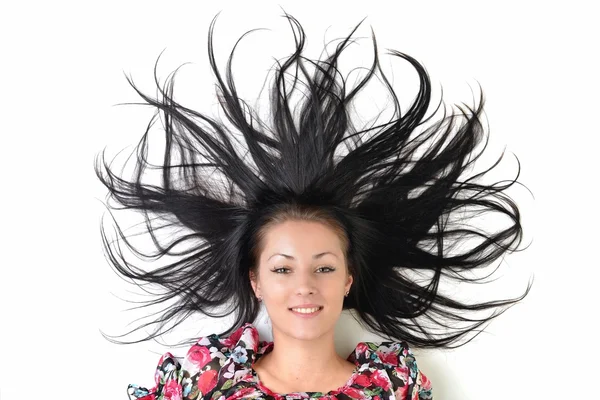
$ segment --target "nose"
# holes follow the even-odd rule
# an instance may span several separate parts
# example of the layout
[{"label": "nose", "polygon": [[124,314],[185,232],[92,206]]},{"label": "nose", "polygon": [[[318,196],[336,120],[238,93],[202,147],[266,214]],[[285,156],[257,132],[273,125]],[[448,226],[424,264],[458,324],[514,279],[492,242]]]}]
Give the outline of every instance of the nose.
[{"label": "nose", "polygon": [[297,276],[295,291],[297,295],[306,295],[313,294],[317,292],[316,278],[313,273],[310,269],[309,271],[298,273]]}]

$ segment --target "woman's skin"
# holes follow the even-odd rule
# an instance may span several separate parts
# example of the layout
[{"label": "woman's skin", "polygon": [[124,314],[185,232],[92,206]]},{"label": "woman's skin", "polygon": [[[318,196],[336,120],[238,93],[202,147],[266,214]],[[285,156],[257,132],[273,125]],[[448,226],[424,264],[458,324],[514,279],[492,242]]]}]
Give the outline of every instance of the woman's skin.
[{"label": "woman's skin", "polygon": [[[319,222],[299,221],[290,220],[270,227],[264,237],[258,263],[258,277],[251,273],[251,281],[255,293],[264,303],[272,324],[274,346],[272,351],[261,358],[254,367],[262,383],[276,393],[311,391],[327,392],[343,386],[351,376],[355,366],[338,355],[335,350],[334,339],[335,325],[341,314],[344,296],[350,289],[353,279],[348,270],[341,240],[331,228]],[[303,304],[315,304],[323,307],[319,314],[310,318],[302,318],[289,309]]]}]

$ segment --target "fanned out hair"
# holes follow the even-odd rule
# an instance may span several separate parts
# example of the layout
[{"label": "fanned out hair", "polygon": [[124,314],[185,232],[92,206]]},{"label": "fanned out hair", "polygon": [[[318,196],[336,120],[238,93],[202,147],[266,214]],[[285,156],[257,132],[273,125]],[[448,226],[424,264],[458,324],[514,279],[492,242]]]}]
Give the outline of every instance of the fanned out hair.
[{"label": "fanned out hair", "polygon": [[[457,347],[472,339],[486,324],[528,294],[531,282],[522,297],[471,304],[443,294],[439,288],[442,277],[458,283],[480,283],[485,279],[474,273],[500,260],[505,253],[519,250],[522,236],[519,208],[506,193],[519,177],[486,185],[481,182],[503,157],[481,173],[470,173],[487,145],[487,134],[482,119],[484,100],[482,92],[474,106],[460,105],[449,111],[441,100],[430,114],[431,84],[425,68],[411,56],[394,50],[388,54],[407,61],[416,70],[420,83],[418,94],[405,112],[380,66],[376,41],[373,33],[374,59],[362,78],[350,88],[338,68],[340,56],[352,42],[357,26],[319,61],[304,57],[305,33],[297,20],[285,13],[294,34],[295,52],[276,64],[270,95],[270,117],[267,121],[238,96],[232,73],[233,48],[223,75],[218,69],[213,47],[214,18],[209,30],[208,55],[216,80],[218,99],[228,124],[178,104],[173,97],[174,73],[162,87],[156,75],[157,98],[144,94],[127,78],[143,101],[158,110],[135,150],[135,169],[130,181],[117,174],[106,160],[104,151],[96,157],[95,173],[108,190],[112,209],[134,209],[142,213],[155,250],[147,253],[136,247],[114,220],[119,240],[110,241],[102,224],[102,237],[108,260],[120,275],[145,289],[160,288],[145,305],[165,305],[152,321],[143,323],[126,335],[143,328],[148,334],[142,341],[159,337],[196,312],[215,317],[234,316],[233,325],[221,335],[229,334],[246,322],[254,322],[261,308],[249,281],[249,272],[256,268],[261,232],[273,221],[296,219],[323,221],[341,229],[347,242],[347,263],[354,280],[349,296],[344,299],[344,309],[351,309],[368,328],[382,336],[404,340],[418,347]],[[392,116],[388,122],[357,128],[350,113],[358,94],[373,78],[382,83],[391,98]],[[148,158],[149,131],[159,115],[164,127],[164,153],[162,165],[151,164]],[[128,261],[120,246],[123,242],[140,260],[176,259],[149,271]],[[501,216],[503,227],[485,230],[469,223],[489,215]],[[149,184],[142,181],[153,169],[160,172],[160,183]],[[159,238],[159,231],[170,228],[167,238]],[[484,318],[471,316],[484,310]]]}]

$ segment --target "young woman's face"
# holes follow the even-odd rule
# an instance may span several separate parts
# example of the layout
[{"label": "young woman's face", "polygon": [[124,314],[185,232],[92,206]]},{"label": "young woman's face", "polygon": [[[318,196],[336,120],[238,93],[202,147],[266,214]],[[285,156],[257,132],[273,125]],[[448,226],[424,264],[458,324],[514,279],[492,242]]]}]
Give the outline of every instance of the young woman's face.
[{"label": "young woman's face", "polygon": [[[269,315],[274,331],[303,340],[315,339],[326,333],[333,331],[341,313],[345,293],[349,290],[353,280],[349,274],[341,240],[332,229],[322,223],[305,221],[287,221],[269,228],[264,236],[258,262],[258,280],[251,277],[252,285],[257,296],[261,297]],[[314,308],[320,308],[315,313],[305,313]]]}]

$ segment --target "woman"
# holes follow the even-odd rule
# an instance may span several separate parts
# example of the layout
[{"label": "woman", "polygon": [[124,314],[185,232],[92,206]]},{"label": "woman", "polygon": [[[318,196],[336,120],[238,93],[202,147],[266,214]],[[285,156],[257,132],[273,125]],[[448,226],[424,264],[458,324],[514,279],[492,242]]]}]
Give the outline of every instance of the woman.
[{"label": "woman", "polygon": [[[518,208],[505,192],[516,180],[485,185],[480,180],[498,163],[478,174],[471,173],[473,165],[485,148],[485,132],[482,125],[483,96],[475,107],[459,107],[448,114],[441,104],[428,116],[431,93],[429,77],[418,61],[400,52],[390,53],[409,62],[419,74],[420,90],[409,110],[402,112],[397,98],[380,66],[375,39],[373,64],[355,86],[349,87],[338,69],[339,57],[351,42],[355,29],[322,61],[303,57],[305,34],[295,18],[287,15],[297,46],[292,55],[276,65],[271,94],[271,121],[265,121],[239,97],[232,77],[232,51],[224,77],[218,70],[212,46],[214,19],[209,32],[209,59],[216,78],[219,100],[229,125],[182,106],[173,99],[173,75],[159,91],[160,98],[151,98],[132,85],[146,103],[157,108],[164,122],[165,148],[159,169],[160,183],[144,183],[154,166],[148,159],[150,126],[138,147],[133,180],[121,179],[104,160],[96,165],[97,174],[119,206],[143,212],[156,252],[147,254],[136,248],[119,229],[121,240],[140,257],[177,259],[148,272],[127,261],[119,246],[115,248],[102,233],[109,260],[119,273],[137,283],[161,287],[163,291],[151,304],[170,302],[163,315],[139,328],[156,327],[145,339],[157,338],[196,311],[213,316],[235,315],[234,323],[227,331],[197,339],[181,364],[168,352],[159,362],[152,390],[130,385],[130,395],[138,399],[328,398],[432,399],[431,383],[419,369],[407,343],[417,347],[450,347],[463,344],[491,319],[522,298],[505,300],[470,305],[442,294],[437,289],[444,278],[466,283],[481,280],[473,273],[519,247],[522,233]],[[352,309],[370,329],[393,340],[380,343],[360,343],[346,359],[335,354],[333,328],[343,309]],[[377,79],[384,85],[392,101],[392,119],[358,128],[352,118],[353,101],[366,84]],[[272,322],[273,342],[260,341],[253,324],[263,303]],[[469,224],[472,217],[497,213],[506,218],[506,225],[490,233]],[[466,311],[491,311],[484,317],[465,316]],[[444,112],[437,122],[430,122],[439,110]],[[175,227],[164,240],[158,234]]]}]

